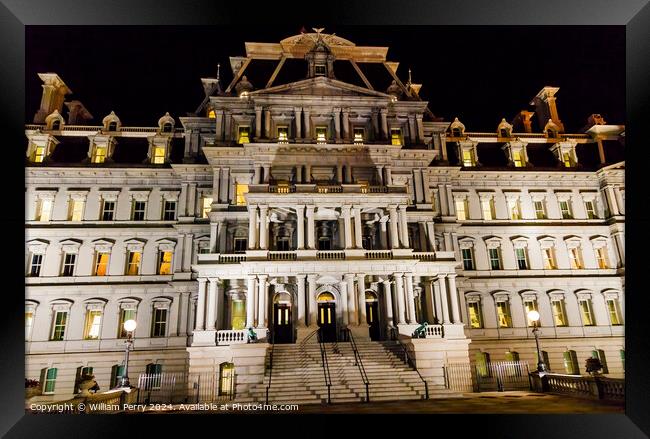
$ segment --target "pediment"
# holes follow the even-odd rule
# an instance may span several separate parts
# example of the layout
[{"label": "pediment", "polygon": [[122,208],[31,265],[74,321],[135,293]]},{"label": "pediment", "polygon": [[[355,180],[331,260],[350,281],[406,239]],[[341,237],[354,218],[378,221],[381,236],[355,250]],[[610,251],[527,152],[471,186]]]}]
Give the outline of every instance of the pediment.
[{"label": "pediment", "polygon": [[298,96],[339,96],[362,97],[374,97],[389,98],[391,97],[387,94],[337,80],[324,77],[316,77],[277,86],[252,92],[251,96],[281,95]]}]

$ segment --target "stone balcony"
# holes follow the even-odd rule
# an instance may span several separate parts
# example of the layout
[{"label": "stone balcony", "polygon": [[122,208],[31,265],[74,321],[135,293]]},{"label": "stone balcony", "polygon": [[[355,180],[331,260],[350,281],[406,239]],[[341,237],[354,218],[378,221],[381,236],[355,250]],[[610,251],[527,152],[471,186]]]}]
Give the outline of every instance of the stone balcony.
[{"label": "stone balcony", "polygon": [[245,253],[229,254],[198,254],[198,264],[237,264],[248,261],[261,261],[265,260],[282,262],[286,261],[331,260],[382,260],[405,259],[415,259],[421,262],[453,261],[455,256],[453,252],[415,252],[411,249],[392,249],[370,250],[363,249],[317,250],[305,249],[301,250],[278,251],[260,250],[249,250]]},{"label": "stone balcony", "polygon": [[407,194],[407,186],[385,185],[371,185],[371,186],[360,184],[329,184],[307,183],[301,184],[289,184],[285,185],[279,184],[252,184],[248,186],[249,194],[277,194],[281,195],[288,194],[352,194]]}]

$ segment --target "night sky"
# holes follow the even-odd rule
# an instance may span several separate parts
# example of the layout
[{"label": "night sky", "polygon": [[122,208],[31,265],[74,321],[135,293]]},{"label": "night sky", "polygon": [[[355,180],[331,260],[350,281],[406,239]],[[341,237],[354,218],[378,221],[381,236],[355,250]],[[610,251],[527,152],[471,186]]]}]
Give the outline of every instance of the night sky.
[{"label": "night sky", "polygon": [[[528,104],[544,85],[558,86],[557,99],[559,114],[568,132],[576,132],[584,126],[590,113],[600,113],[609,124],[625,124],[625,27],[592,26],[434,27],[328,26],[324,33],[334,33],[361,46],[389,46],[387,61],[400,61],[398,75],[405,83],[410,66],[414,83],[423,83],[420,95],[435,115],[449,121],[458,116],[469,131],[494,131],[503,116],[510,122],[518,111],[531,108]],[[57,72],[74,93],[65,100],[79,99],[94,116],[93,124],[97,124],[113,109],[126,126],[155,126],[159,117],[167,111],[176,118],[196,110],[204,95],[200,78],[216,76],[217,63],[221,63],[222,83],[225,88],[232,78],[228,56],[245,56],[244,42],[276,42],[299,33],[303,26],[310,31],[315,24],[297,22],[296,26],[216,26],[212,27],[78,26],[70,27],[26,26],[26,122],[30,124],[40,104],[42,90],[38,72]],[[261,63],[255,72],[252,63],[246,74],[257,89],[264,86],[273,69],[272,63]],[[386,72],[360,65],[377,90],[384,91],[390,80]],[[347,75],[354,71],[334,68],[338,79],[360,84],[358,77]],[[298,75],[303,78],[306,67],[301,66]]]}]

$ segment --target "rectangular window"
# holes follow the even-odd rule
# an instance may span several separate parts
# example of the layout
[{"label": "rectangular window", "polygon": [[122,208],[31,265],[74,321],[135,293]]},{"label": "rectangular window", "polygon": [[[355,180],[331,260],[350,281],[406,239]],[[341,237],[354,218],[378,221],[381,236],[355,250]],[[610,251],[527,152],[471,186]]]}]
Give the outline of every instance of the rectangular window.
[{"label": "rectangular window", "polygon": [[171,274],[172,260],[172,251],[160,251],[158,261],[158,274],[163,275],[167,275]]},{"label": "rectangular window", "polygon": [[43,254],[34,254],[34,252],[31,256],[30,261],[30,266],[28,272],[28,276],[37,277],[40,275],[40,271],[42,266],[43,256]]},{"label": "rectangular window", "polygon": [[563,353],[564,364],[565,368],[565,373],[573,375],[578,375],[580,374],[576,351],[570,350]]},{"label": "rectangular window", "polygon": [[512,153],[513,162],[515,167],[522,167],[525,165],[524,164],[521,151],[517,150],[513,150]]},{"label": "rectangular window", "polygon": [[501,262],[501,260],[499,248],[490,248],[488,250],[490,262],[490,266],[492,270],[498,270],[502,269]]},{"label": "rectangular window", "polygon": [[84,331],[84,339],[99,339],[101,327],[102,311],[98,310],[88,310],[86,314],[86,319]]},{"label": "rectangular window", "polygon": [[245,253],[247,249],[247,238],[242,238],[236,237],[238,238],[234,238],[234,244],[233,242],[234,249],[234,253]]},{"label": "rectangular window", "polygon": [[110,201],[104,200],[102,204],[101,220],[104,221],[112,221],[114,218],[116,201]]},{"label": "rectangular window", "polygon": [[316,75],[322,76],[326,74],[326,66],[322,64],[316,64],[314,67],[315,71],[314,69],[315,76]]},{"label": "rectangular window", "polygon": [[48,394],[54,392],[55,388],[55,384],[57,376],[57,368],[48,368],[44,374],[43,393]]},{"label": "rectangular window", "polygon": [[155,363],[151,363],[146,366],[146,374],[149,375],[149,379],[145,382],[143,388],[146,390],[157,390],[161,388],[162,374],[162,364]]},{"label": "rectangular window", "polygon": [[471,167],[474,166],[474,156],[472,150],[466,149],[465,148],[462,152],[462,160],[463,166],[467,167]]},{"label": "rectangular window", "polygon": [[95,145],[92,158],[92,163],[104,163],[106,159],[106,148],[105,146],[101,146]]},{"label": "rectangular window", "polygon": [[105,276],[107,275],[110,253],[104,252],[96,252],[95,258],[94,271],[94,276]]},{"label": "rectangular window", "polygon": [[461,249],[464,270],[474,270],[474,266],[473,253],[471,248],[463,248],[465,249]]},{"label": "rectangular window", "polygon": [[321,126],[317,127],[316,128],[316,139],[317,143],[326,143],[327,139],[327,127]]},{"label": "rectangular window", "polygon": [[555,261],[554,252],[552,248],[544,248],[543,250],[542,248],[542,253],[544,265],[544,269],[548,270],[557,268]]},{"label": "rectangular window", "polygon": [[565,307],[563,299],[557,299],[551,301],[552,311],[555,325],[560,327],[567,326],[568,324],[566,317]]},{"label": "rectangular window", "polygon": [[354,143],[357,144],[361,144],[364,142],[364,138],[365,130],[362,128],[354,128]]},{"label": "rectangular window", "polygon": [[508,328],[512,327],[512,323],[511,318],[509,302],[507,301],[500,301],[496,303],[497,307],[497,311],[498,325],[501,328]]},{"label": "rectangular window", "polygon": [[82,221],[83,217],[85,202],[84,200],[80,200],[70,199],[69,204],[68,217],[68,221]]},{"label": "rectangular window", "polygon": [[402,138],[401,129],[399,128],[391,128],[390,132],[391,134],[391,143],[392,145],[401,146],[403,142],[402,143]]},{"label": "rectangular window", "polygon": [[526,299],[528,300],[524,300],[525,316],[526,314],[527,323],[528,327],[532,327],[534,326],[534,322],[532,320],[528,319],[528,313],[531,311],[539,311],[538,308],[536,299]]},{"label": "rectangular window", "polygon": [[464,199],[456,199],[455,201],[455,205],[457,217],[458,220],[466,220],[468,219],[467,206],[467,199],[463,198]]},{"label": "rectangular window", "polygon": [[165,308],[155,308],[153,313],[152,326],[152,337],[164,337],[166,334],[167,312],[168,310]]},{"label": "rectangular window", "polygon": [[60,341],[64,339],[68,313],[67,311],[56,311],[54,316],[52,332],[51,339],[53,341]]},{"label": "rectangular window", "polygon": [[482,320],[482,316],[479,302],[468,302],[468,311],[470,323],[471,328],[482,328],[483,326]]},{"label": "rectangular window", "polygon": [[278,237],[276,241],[276,250],[279,251],[288,251],[290,250],[289,239],[288,237]]},{"label": "rectangular window", "polygon": [[570,207],[570,205],[569,201],[564,200],[566,201],[559,201],[561,214],[563,219],[572,219],[573,217]]},{"label": "rectangular window", "polygon": [[208,243],[200,243],[198,249],[198,253],[201,254],[207,254],[211,253],[211,250]]},{"label": "rectangular window", "polygon": [[33,326],[34,312],[32,311],[26,311],[25,314],[25,340],[28,340],[30,335],[32,326]]},{"label": "rectangular window", "polygon": [[584,267],[582,263],[582,259],[580,249],[576,247],[569,249],[569,253],[570,265],[571,269],[583,269]]},{"label": "rectangular window", "polygon": [[598,264],[599,269],[605,269],[609,268],[609,266],[607,254],[607,248],[605,247],[600,247],[596,249],[596,256]]},{"label": "rectangular window", "polygon": [[132,220],[137,221],[142,221],[145,219],[146,205],[146,201],[141,201],[133,200]]},{"label": "rectangular window", "polygon": [[586,299],[579,301],[580,308],[583,324],[585,326],[591,326],[595,325],[591,301],[592,300]]},{"label": "rectangular window", "polygon": [[45,147],[41,146],[36,146],[34,150],[33,161],[33,162],[37,163],[41,163],[44,161],[45,155]]},{"label": "rectangular window", "polygon": [[164,200],[163,203],[163,220],[168,221],[174,221],[176,218],[176,208],[177,204],[176,201],[172,201]]},{"label": "rectangular window", "polygon": [[534,205],[536,217],[538,219],[545,219],[547,218],[544,203],[543,201],[534,201]]},{"label": "rectangular window", "polygon": [[111,376],[110,387],[113,388],[117,387],[120,382],[120,381],[124,374],[125,369],[124,365],[114,365],[111,369]]},{"label": "rectangular window", "polygon": [[597,219],[598,217],[596,210],[594,201],[590,200],[589,201],[585,201],[585,208],[587,215],[588,219]]},{"label": "rectangular window", "polygon": [[524,270],[528,269],[528,264],[526,250],[525,248],[516,248],[515,251],[518,269],[522,269]]},{"label": "rectangular window", "polygon": [[50,221],[53,205],[53,201],[49,199],[44,199],[40,198],[38,203],[37,208],[36,220],[38,221],[45,222]]},{"label": "rectangular window", "polygon": [[134,309],[121,309],[120,311],[118,331],[118,338],[126,338],[128,334],[124,327],[124,323],[129,320],[136,320],[136,313]]},{"label": "rectangular window", "polygon": [[572,161],[571,154],[568,152],[564,152],[562,156],[563,158],[563,162],[565,167],[571,167],[572,165]]},{"label": "rectangular window", "polygon": [[238,139],[237,143],[242,144],[246,143],[250,143],[250,127],[248,126],[239,126],[238,129]]},{"label": "rectangular window", "polygon": [[61,276],[74,276],[74,271],[76,260],[77,255],[74,253],[63,253],[63,263],[62,267]]},{"label": "rectangular window", "polygon": [[207,218],[209,217],[209,213],[212,209],[213,198],[204,196],[203,198],[202,196],[202,218]]},{"label": "rectangular window", "polygon": [[278,143],[288,143],[288,127],[284,126],[283,127],[279,127],[277,128],[278,138]]},{"label": "rectangular window", "polygon": [[166,155],[166,148],[163,146],[154,146],[153,148],[153,152],[152,163],[155,164],[163,164],[165,163]]},{"label": "rectangular window", "polygon": [[510,219],[515,220],[520,220],[522,219],[519,200],[515,198],[513,199],[508,199],[508,208],[510,216]]},{"label": "rectangular window", "polygon": [[485,199],[481,200],[481,206],[484,220],[494,220],[496,215],[495,214],[495,209],[494,200],[491,198],[487,198],[489,199]]},{"label": "rectangular window", "polygon": [[126,271],[125,275],[138,275],[139,273],[141,261],[142,253],[139,251],[129,251],[127,255],[127,264]]},{"label": "rectangular window", "polygon": [[610,318],[611,326],[617,326],[622,325],[619,302],[618,299],[607,299],[607,307]]},{"label": "rectangular window", "polygon": [[248,193],[249,188],[247,184],[237,183],[236,186],[236,205],[241,206],[246,206],[246,199],[245,194]]}]

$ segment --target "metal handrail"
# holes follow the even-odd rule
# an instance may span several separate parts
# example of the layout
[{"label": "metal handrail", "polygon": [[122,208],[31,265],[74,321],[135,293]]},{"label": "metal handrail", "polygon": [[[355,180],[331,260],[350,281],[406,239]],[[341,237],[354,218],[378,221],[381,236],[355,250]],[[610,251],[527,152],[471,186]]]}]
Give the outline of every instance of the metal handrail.
[{"label": "metal handrail", "polygon": [[270,354],[269,375],[269,381],[266,390],[265,403],[268,404],[269,402],[269,392],[271,385],[272,378],[273,364],[273,356],[275,344],[273,341],[273,336],[272,332],[269,336],[272,346]]},{"label": "metal handrail", "polygon": [[324,344],[321,329],[320,327],[317,331],[318,335],[318,340],[320,349],[324,375],[325,385],[327,386],[328,398],[327,403],[331,405],[331,379],[327,357],[326,350]]},{"label": "metal handrail", "polygon": [[370,385],[362,360],[351,331],[348,327],[346,329],[353,352],[355,358],[355,362],[358,368],[363,382],[365,386],[366,392],[366,401],[364,402],[369,402],[369,385]]},{"label": "metal handrail", "polygon": [[395,339],[403,351],[405,359],[404,361],[412,368],[414,369],[424,384],[425,388],[425,399],[429,399],[428,382],[422,377],[410,355],[409,355],[407,347],[399,340],[399,335]]}]

